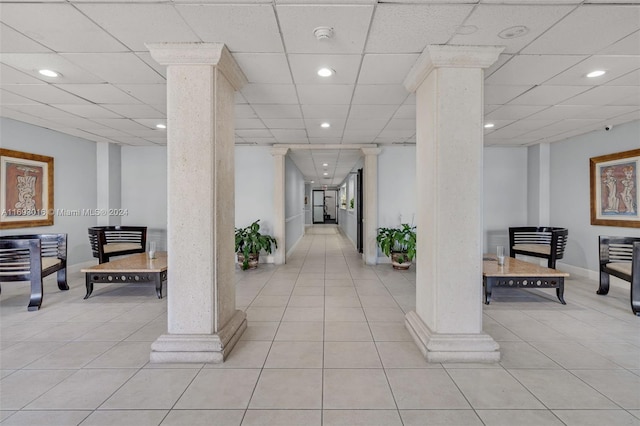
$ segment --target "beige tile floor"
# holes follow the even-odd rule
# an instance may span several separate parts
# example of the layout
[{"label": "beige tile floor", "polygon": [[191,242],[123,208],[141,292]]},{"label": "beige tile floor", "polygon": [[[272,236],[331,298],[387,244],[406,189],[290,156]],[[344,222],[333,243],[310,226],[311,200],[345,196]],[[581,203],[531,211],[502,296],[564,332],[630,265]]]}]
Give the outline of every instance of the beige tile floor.
[{"label": "beige tile floor", "polygon": [[570,279],[565,287],[566,307],[558,303],[553,291],[495,290],[492,304],[484,309],[484,329],[501,344],[502,360],[499,364],[427,364],[403,326],[404,313],[414,308],[415,272],[396,272],[389,265],[363,266],[350,241],[326,227],[304,237],[285,266],[261,265],[257,271],[237,271],[237,305],[248,312],[249,327],[225,364],[149,364],[149,345],[166,329],[166,300],[157,300],[153,286],[97,286],[91,298],[84,301],[84,279],[78,272],[70,277],[71,291],[63,292],[48,278],[42,310],[27,313],[28,291],[23,283],[3,283],[0,301],[0,422],[9,425],[433,425],[640,425],[640,319],[631,314],[627,290],[615,288],[605,297],[595,295],[595,281]]}]

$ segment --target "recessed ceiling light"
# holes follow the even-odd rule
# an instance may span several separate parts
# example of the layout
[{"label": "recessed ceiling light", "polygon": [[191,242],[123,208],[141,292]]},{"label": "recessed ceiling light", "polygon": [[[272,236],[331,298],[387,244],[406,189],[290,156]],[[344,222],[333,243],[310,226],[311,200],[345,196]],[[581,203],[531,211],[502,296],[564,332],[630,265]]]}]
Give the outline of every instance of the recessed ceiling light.
[{"label": "recessed ceiling light", "polygon": [[164,124],[160,123],[158,124],[156,124],[156,128],[161,129],[165,129],[168,127]]},{"label": "recessed ceiling light", "polygon": [[328,173],[326,172],[323,173],[324,176],[328,176]]},{"label": "recessed ceiling light", "polygon": [[323,167],[327,167],[328,165],[328,163],[323,163]]},{"label": "recessed ceiling light", "polygon": [[61,74],[52,70],[46,69],[40,69],[38,72],[42,75],[48,77],[53,77],[51,78],[59,77]]},{"label": "recessed ceiling light", "polygon": [[328,128],[330,127],[330,123],[326,122],[323,122],[320,126],[323,128]]},{"label": "recessed ceiling light", "polygon": [[498,34],[499,37],[503,39],[509,39],[521,37],[525,35],[529,32],[529,28],[525,26],[514,26],[505,29]]},{"label": "recessed ceiling light", "polygon": [[484,128],[492,128],[496,125],[493,123],[486,123],[484,126]]},{"label": "recessed ceiling light", "polygon": [[335,72],[334,70],[326,67],[322,68],[320,68],[317,72],[318,75],[322,77],[328,77],[334,74]]},{"label": "recessed ceiling light", "polygon": [[601,76],[605,74],[607,72],[603,70],[596,70],[591,72],[586,75],[589,78],[593,78]]},{"label": "recessed ceiling light", "polygon": [[311,184],[315,183],[313,180],[309,183],[313,183]]}]

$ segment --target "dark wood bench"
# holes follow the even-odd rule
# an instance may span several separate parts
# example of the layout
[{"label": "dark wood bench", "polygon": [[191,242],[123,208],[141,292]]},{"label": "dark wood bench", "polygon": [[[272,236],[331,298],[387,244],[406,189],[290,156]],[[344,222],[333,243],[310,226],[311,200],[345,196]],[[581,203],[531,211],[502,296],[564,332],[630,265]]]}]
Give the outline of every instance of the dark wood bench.
[{"label": "dark wood bench", "polygon": [[146,241],[147,227],[133,226],[102,226],[88,228],[89,239],[94,257],[98,258],[100,264],[108,262],[110,257],[130,254],[143,253],[146,251]]},{"label": "dark wood bench", "polygon": [[43,297],[43,278],[57,271],[57,282],[60,290],[69,290],[66,274],[67,260],[67,234],[34,234],[32,235],[17,235],[0,237],[0,282],[29,281],[31,289],[30,301],[28,305],[28,311],[40,310]]},{"label": "dark wood bench", "polygon": [[568,238],[568,230],[565,228],[551,227],[509,227],[510,257],[515,258],[517,254],[547,259],[548,268],[555,269],[557,260],[562,259]]},{"label": "dark wood bench", "polygon": [[599,243],[600,283],[596,294],[603,295],[608,294],[610,285],[610,275],[617,277],[630,283],[630,299],[632,311],[635,315],[640,316],[640,237],[631,237],[599,236]]}]

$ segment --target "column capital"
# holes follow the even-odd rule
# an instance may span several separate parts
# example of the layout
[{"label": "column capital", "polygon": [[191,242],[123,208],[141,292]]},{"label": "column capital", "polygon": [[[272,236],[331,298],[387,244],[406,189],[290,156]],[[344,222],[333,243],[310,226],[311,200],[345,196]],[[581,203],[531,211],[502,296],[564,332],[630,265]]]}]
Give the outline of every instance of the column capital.
[{"label": "column capital", "polygon": [[274,156],[278,155],[285,156],[287,153],[289,149],[290,148],[282,147],[273,147],[275,148],[271,148],[271,155]]},{"label": "column capital", "polygon": [[247,83],[247,79],[243,72],[231,54],[226,47],[224,43],[175,43],[164,42],[160,43],[145,43],[153,59],[161,65],[210,65],[219,69],[229,81],[235,90],[239,90]]},{"label": "column capital", "polygon": [[361,148],[361,152],[365,155],[377,155],[381,153],[381,148],[363,148],[365,147]]},{"label": "column capital", "polygon": [[488,68],[497,60],[500,53],[504,50],[505,46],[462,46],[440,45],[428,45],[418,59],[408,74],[403,83],[406,89],[410,92],[415,92],[416,90],[428,75],[436,68],[446,67],[459,68]]}]

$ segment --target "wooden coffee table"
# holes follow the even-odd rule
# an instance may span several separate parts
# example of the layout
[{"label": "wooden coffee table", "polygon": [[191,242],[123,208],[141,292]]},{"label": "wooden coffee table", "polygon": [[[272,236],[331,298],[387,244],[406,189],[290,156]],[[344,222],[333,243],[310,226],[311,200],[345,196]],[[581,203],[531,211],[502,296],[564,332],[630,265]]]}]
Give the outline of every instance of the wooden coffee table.
[{"label": "wooden coffee table", "polygon": [[514,258],[506,257],[504,265],[498,265],[496,255],[483,255],[483,283],[485,304],[489,305],[493,287],[523,288],[527,289],[536,288],[556,288],[556,293],[559,300],[562,304],[566,303],[563,297],[564,289],[564,278],[570,275],[567,273],[541,266]]},{"label": "wooden coffee table", "polygon": [[103,284],[138,283],[155,283],[158,298],[162,299],[162,282],[167,280],[167,252],[156,252],[156,259],[149,259],[147,253],[136,254],[80,270],[86,274],[86,294],[84,299],[87,299],[92,293],[94,283]]}]

